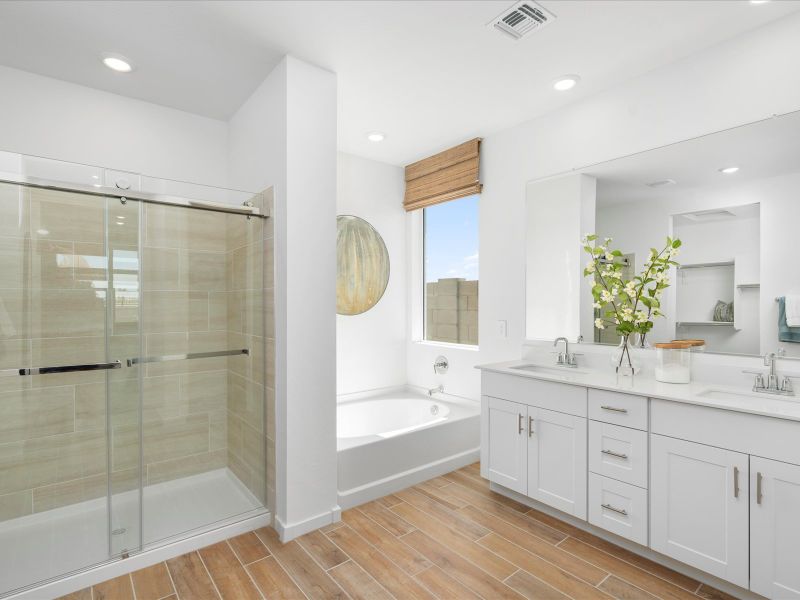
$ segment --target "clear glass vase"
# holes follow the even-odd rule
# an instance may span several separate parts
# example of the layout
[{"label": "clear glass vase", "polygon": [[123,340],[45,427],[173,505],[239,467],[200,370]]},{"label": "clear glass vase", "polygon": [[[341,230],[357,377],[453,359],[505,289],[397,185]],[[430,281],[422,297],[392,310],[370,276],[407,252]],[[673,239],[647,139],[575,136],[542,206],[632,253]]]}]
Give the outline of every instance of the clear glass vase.
[{"label": "clear glass vase", "polygon": [[626,377],[632,377],[638,370],[638,364],[635,360],[634,356],[632,340],[630,335],[621,336],[620,343],[612,353],[612,362],[618,375]]}]

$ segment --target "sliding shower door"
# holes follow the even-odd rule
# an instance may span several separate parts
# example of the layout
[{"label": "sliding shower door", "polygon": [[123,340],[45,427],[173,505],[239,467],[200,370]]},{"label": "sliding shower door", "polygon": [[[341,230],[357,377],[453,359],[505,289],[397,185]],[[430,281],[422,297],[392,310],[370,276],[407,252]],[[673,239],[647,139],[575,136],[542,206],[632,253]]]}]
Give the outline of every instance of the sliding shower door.
[{"label": "sliding shower door", "polygon": [[263,509],[265,498],[266,447],[264,370],[265,354],[263,291],[263,218],[176,206],[148,204],[143,206],[142,297],[143,352],[141,357],[143,400],[142,446],[144,475],[143,508],[144,545],[156,543]]},{"label": "sliding shower door", "polygon": [[228,212],[0,183],[0,595],[132,554],[173,539],[263,513],[267,497],[267,408],[265,379],[270,361],[264,290],[271,287],[271,260],[265,261],[266,219]]},{"label": "sliding shower door", "polygon": [[140,455],[138,378],[124,367],[123,357],[139,353],[138,296],[138,208],[105,197],[0,184],[0,367],[3,375],[0,379],[0,594],[109,560],[112,556],[140,546],[139,519]]}]

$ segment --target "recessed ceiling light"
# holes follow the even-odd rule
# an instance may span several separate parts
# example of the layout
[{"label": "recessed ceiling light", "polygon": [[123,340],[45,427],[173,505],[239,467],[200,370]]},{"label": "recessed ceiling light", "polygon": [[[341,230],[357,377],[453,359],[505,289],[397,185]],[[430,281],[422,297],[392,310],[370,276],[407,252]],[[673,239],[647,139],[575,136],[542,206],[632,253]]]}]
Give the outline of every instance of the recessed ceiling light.
[{"label": "recessed ceiling light", "polygon": [[721,168],[720,167],[719,172],[726,174],[731,174],[735,173],[739,170],[739,166],[731,166],[729,167]]},{"label": "recessed ceiling light", "polygon": [[104,65],[117,72],[126,73],[133,71],[133,64],[126,58],[120,55],[114,54],[104,54],[102,60]]},{"label": "recessed ceiling light", "polygon": [[558,91],[566,91],[570,90],[576,86],[580,80],[580,77],[577,75],[566,75],[559,78],[553,82],[553,88]]},{"label": "recessed ceiling light", "polygon": [[382,133],[380,132],[374,131],[367,134],[367,139],[372,142],[380,142],[384,140],[386,136]]}]

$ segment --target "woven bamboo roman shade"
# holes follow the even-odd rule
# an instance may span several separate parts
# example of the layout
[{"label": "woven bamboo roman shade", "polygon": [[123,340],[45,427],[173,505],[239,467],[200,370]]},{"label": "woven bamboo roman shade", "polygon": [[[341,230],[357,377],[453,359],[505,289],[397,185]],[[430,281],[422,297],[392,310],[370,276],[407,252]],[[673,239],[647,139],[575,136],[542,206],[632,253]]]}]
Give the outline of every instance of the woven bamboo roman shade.
[{"label": "woven bamboo roman shade", "polygon": [[451,200],[479,193],[482,188],[479,178],[480,146],[481,139],[476,138],[405,167],[406,187],[404,201],[404,207],[406,211],[416,210]]}]

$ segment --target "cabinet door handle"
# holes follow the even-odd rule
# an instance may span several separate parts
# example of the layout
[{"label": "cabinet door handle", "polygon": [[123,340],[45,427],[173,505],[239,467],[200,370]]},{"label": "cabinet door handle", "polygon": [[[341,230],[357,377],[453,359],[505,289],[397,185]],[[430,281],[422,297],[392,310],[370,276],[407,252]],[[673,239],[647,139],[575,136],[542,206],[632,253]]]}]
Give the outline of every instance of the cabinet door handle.
[{"label": "cabinet door handle", "polygon": [[528,417],[528,434],[530,438],[534,433],[533,424],[534,420],[533,417]]},{"label": "cabinet door handle", "polygon": [[607,504],[601,504],[601,507],[624,516],[628,516],[628,512],[624,509],[620,509],[612,506],[612,505],[605,503]]},{"label": "cabinet door handle", "polygon": [[738,498],[740,489],[739,488],[739,468],[735,466],[734,467],[734,498]]},{"label": "cabinet door handle", "polygon": [[520,413],[518,416],[518,433],[521,434],[523,433],[523,424],[524,416]]},{"label": "cabinet door handle", "polygon": [[628,410],[624,408],[621,408],[603,405],[601,409],[609,411],[621,413],[626,414],[628,413]]},{"label": "cabinet door handle", "polygon": [[628,455],[623,453],[617,453],[613,451],[605,449],[601,449],[601,453],[612,456],[618,458],[626,460],[628,459]]},{"label": "cabinet door handle", "polygon": [[757,504],[762,504],[763,495],[762,484],[763,477],[761,473],[757,472],[756,490]]}]

